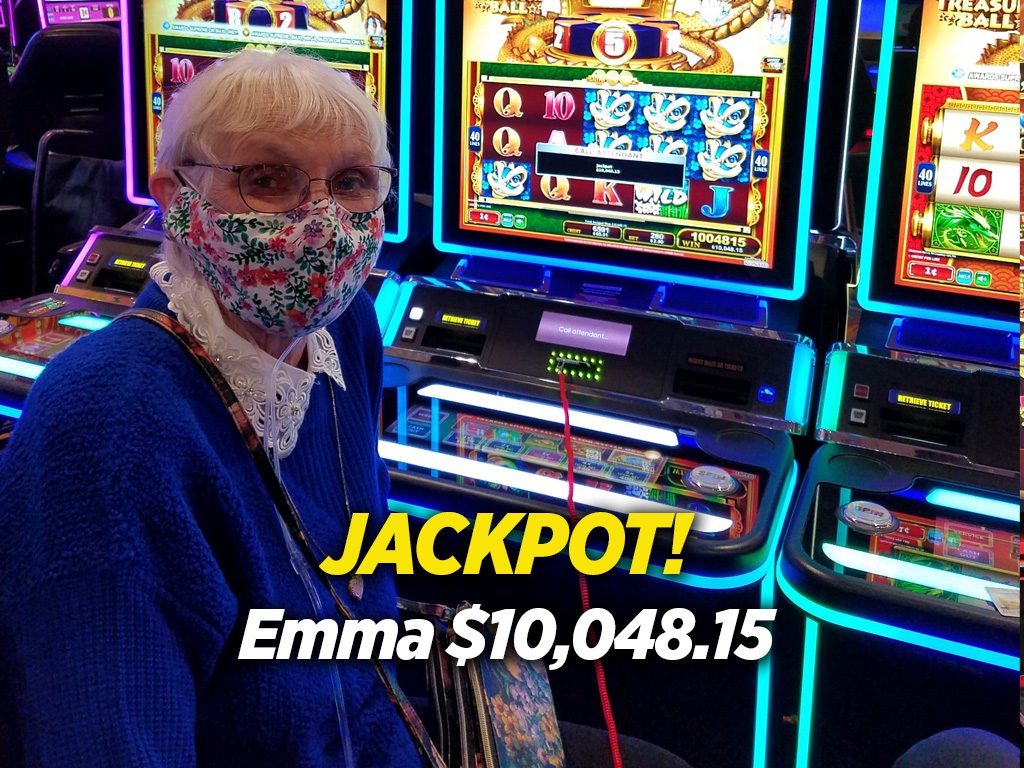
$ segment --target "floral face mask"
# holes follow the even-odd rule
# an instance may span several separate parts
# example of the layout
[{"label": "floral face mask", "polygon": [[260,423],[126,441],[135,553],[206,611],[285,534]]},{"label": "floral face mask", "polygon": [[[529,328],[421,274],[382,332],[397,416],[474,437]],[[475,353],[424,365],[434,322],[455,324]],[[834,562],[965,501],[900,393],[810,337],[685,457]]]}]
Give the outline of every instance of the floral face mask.
[{"label": "floral face mask", "polygon": [[182,186],[164,215],[165,236],[182,246],[225,307],[240,318],[276,334],[297,339],[327,326],[343,313],[365,281],[376,260],[383,238],[383,217],[381,212],[351,214],[331,199],[313,201],[284,214],[222,212],[193,189]]}]

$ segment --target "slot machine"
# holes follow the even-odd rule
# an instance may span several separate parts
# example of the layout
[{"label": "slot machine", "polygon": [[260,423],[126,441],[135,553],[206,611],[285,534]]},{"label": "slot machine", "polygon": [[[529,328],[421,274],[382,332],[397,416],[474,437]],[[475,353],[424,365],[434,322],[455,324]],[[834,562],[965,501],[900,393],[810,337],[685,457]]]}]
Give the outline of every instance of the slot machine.
[{"label": "slot machine", "polygon": [[102,22],[117,24],[120,22],[120,0],[38,0],[40,26],[44,28],[55,25]]},{"label": "slot machine", "polygon": [[[0,348],[0,417],[19,418],[21,401],[50,358],[82,335],[105,326],[132,303],[147,281],[162,235],[162,222],[153,200],[148,197],[148,178],[154,162],[156,134],[166,98],[208,64],[239,49],[239,33],[251,43],[289,45],[312,50],[363,85],[387,115],[396,140],[392,151],[398,166],[410,167],[409,119],[411,54],[401,43],[411,35],[411,10],[403,12],[402,3],[348,2],[334,12],[312,12],[302,3],[269,4],[257,2],[243,8],[237,3],[183,6],[149,0],[123,4],[121,11],[126,127],[127,198],[134,203],[152,207],[122,228],[95,227],[54,292],[0,305]],[[399,183],[395,204],[387,210],[385,241],[392,250],[402,247],[408,236],[411,193]],[[389,320],[392,300],[398,296],[397,277],[385,270],[375,270],[366,287],[375,295],[379,323]]]},{"label": "slot machine", "polygon": [[[807,282],[808,244],[819,113],[847,83],[820,83],[829,34],[843,34],[825,3],[638,3],[580,2],[437,3],[434,245],[446,258],[438,273],[405,279],[385,334],[385,391],[380,452],[391,470],[391,509],[422,519],[438,510],[466,512],[566,511],[570,446],[574,449],[575,501],[582,512],[689,511],[696,515],[683,573],[667,576],[660,564],[635,577],[620,570],[592,581],[593,602],[624,620],[644,607],[690,606],[713,631],[716,609],[773,606],[775,552],[797,480],[793,440],[807,429],[816,350],[796,325]],[[659,744],[700,765],[767,766],[770,663],[619,661],[605,660],[620,730]],[[474,600],[493,607],[550,607],[568,627],[580,610],[575,577],[561,560],[527,576],[430,580],[421,574],[400,584],[400,593],[426,600]],[[570,670],[551,672],[560,718],[600,725],[589,666]],[[565,383],[571,436],[567,447],[560,384]],[[701,636],[696,657],[707,656],[709,636]]]},{"label": "slot machine", "polygon": [[[886,766],[915,740],[947,727],[974,725],[1017,741],[1019,727],[1013,707],[1020,649],[1018,555],[1020,548],[1018,383],[1019,347],[1020,169],[1019,13],[1017,4],[986,4],[985,9],[926,1],[886,3],[857,296],[845,339],[828,353],[815,435],[824,442],[809,465],[785,539],[777,575],[782,591],[804,618],[801,689],[791,692],[800,710],[794,765]],[[897,35],[898,19],[916,10],[922,23],[903,38]],[[837,736],[853,732],[871,735],[862,751]]]},{"label": "slot machine", "polygon": [[[291,47],[314,54],[361,85],[385,115],[393,138],[392,157],[399,172],[393,204],[386,208],[384,253],[389,263],[400,262],[410,234],[412,188],[403,176],[411,171],[412,34],[415,4],[391,0],[324,0],[271,3],[255,0],[178,3],[167,0],[132,0],[125,4],[122,29],[125,65],[126,135],[128,177],[127,196],[133,203],[154,207],[144,226],[159,233],[163,224],[148,190],[148,179],[155,162],[157,134],[165,105],[176,90],[216,60],[248,46]],[[375,270],[366,286],[376,300],[379,321],[384,325],[397,294],[397,279],[389,270]]]},{"label": "slot machine", "polygon": [[[136,298],[149,281],[148,269],[157,261],[155,253],[160,241],[156,235],[141,235],[117,229],[97,227],[91,233],[79,251],[70,268],[52,292],[21,299],[0,302],[0,419],[15,420],[21,417],[21,406],[32,384],[54,356],[82,336],[106,326],[119,314],[132,306]],[[0,449],[4,439],[0,434]]]},{"label": "slot machine", "polygon": [[38,31],[49,27],[81,24],[98,23],[116,27],[120,25],[120,0],[4,0],[5,8],[0,8],[0,16],[5,11],[9,12],[10,49],[19,57],[32,36]]}]

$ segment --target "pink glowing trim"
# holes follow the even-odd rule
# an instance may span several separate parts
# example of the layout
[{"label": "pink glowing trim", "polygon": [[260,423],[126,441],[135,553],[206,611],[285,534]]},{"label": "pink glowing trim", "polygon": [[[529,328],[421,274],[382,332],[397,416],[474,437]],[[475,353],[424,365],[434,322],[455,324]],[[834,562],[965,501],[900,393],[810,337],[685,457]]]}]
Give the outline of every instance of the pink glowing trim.
[{"label": "pink glowing trim", "polygon": [[68,272],[65,275],[60,284],[63,287],[67,287],[73,282],[86,258],[91,251],[94,244],[100,238],[102,233],[98,232],[92,232],[89,236]]},{"label": "pink glowing trim", "polygon": [[41,28],[45,29],[49,26],[47,21],[46,14],[44,8],[44,0],[37,0],[39,20],[40,20]]},{"label": "pink glowing trim", "polygon": [[138,205],[155,206],[155,200],[142,196],[136,189],[136,151],[133,128],[134,114],[132,79],[133,61],[130,55],[130,40],[129,7],[132,0],[121,0],[121,29],[123,93],[125,106],[124,119],[126,162],[126,195],[129,201]]},{"label": "pink glowing trim", "polygon": [[12,43],[11,41],[12,48],[14,44],[14,35],[13,24],[11,21],[13,10],[11,6],[11,0],[6,3],[6,9],[3,16],[3,19],[0,19],[0,29],[11,27],[11,32],[10,36]]},{"label": "pink glowing trim", "polygon": [[7,0],[7,23],[10,33],[10,40],[11,48],[15,49],[17,45],[17,38],[13,15],[13,0]]}]

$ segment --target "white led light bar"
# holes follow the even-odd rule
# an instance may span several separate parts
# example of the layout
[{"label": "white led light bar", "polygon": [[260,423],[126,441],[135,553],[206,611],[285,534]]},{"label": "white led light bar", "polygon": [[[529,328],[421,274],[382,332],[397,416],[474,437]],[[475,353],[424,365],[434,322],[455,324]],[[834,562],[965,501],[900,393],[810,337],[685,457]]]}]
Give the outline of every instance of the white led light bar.
[{"label": "white led light bar", "polygon": [[58,322],[61,325],[88,331],[94,331],[102,329],[112,322],[112,318],[87,315],[73,315],[61,318]]},{"label": "white led light bar", "polygon": [[16,358],[0,356],[0,372],[34,380],[42,373],[44,366],[39,364],[21,360]]},{"label": "white led light bar", "polygon": [[[443,384],[430,384],[418,390],[420,396],[458,403],[464,405],[557,424],[564,424],[564,415],[562,407],[518,398],[499,395]],[[666,447],[679,447],[678,435],[671,430],[625,419],[569,408],[569,420],[571,426],[603,433],[619,438],[625,438]]]},{"label": "white led light bar", "polygon": [[897,560],[893,558],[861,551],[824,542],[822,546],[824,554],[836,563],[845,567],[876,575],[908,582],[985,601],[992,602],[987,587],[1014,588],[998,582],[939,570],[923,565]]},{"label": "white led light bar", "polygon": [[1020,504],[942,488],[937,488],[928,493],[927,500],[931,504],[991,517],[1012,522],[1020,522]]},{"label": "white led light bar", "polygon": [[[378,444],[379,454],[384,459],[491,483],[507,486],[563,501],[568,499],[568,482],[515,469],[381,440]],[[575,502],[621,514],[633,512],[663,512],[678,513],[687,511],[665,504],[632,497],[576,483],[573,496]],[[693,531],[711,534],[724,532],[732,526],[731,520],[699,512],[694,514]]]}]

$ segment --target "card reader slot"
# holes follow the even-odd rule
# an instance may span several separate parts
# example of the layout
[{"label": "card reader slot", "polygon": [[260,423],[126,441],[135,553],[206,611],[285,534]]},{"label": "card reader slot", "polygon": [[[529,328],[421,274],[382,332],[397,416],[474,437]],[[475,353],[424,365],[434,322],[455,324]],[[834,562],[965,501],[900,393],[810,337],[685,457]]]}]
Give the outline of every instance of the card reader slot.
[{"label": "card reader slot", "polygon": [[895,436],[936,445],[951,447],[959,447],[963,445],[966,429],[966,423],[951,417],[922,411],[885,407],[880,410],[885,433]]},{"label": "card reader slot", "polygon": [[426,328],[420,347],[427,347],[478,356],[482,353],[486,340],[485,334],[453,328],[431,325]]},{"label": "card reader slot", "polygon": [[750,401],[751,383],[746,380],[688,369],[678,369],[674,378],[673,392],[678,395],[725,404],[746,406]]},{"label": "card reader slot", "polygon": [[137,293],[146,281],[148,274],[146,270],[130,271],[106,268],[100,271],[93,281],[91,288],[119,291],[132,294]]}]

